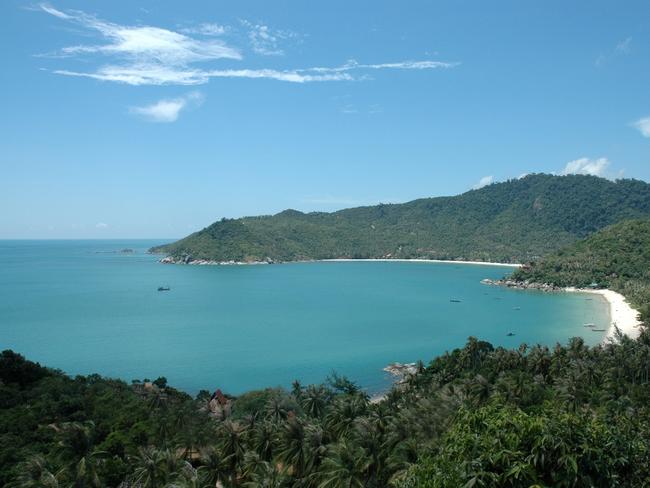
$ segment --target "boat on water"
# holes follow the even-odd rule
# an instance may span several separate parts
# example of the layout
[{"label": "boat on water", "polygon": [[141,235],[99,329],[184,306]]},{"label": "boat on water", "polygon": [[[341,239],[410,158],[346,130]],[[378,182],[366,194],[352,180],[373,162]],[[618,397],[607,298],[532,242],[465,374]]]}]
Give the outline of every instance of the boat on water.
[{"label": "boat on water", "polygon": [[172,289],[168,286],[159,286],[157,290],[160,292],[163,291],[169,291]]},{"label": "boat on water", "polygon": [[591,328],[595,327],[595,324],[593,323],[586,323],[585,322],[584,327],[588,327]]},{"label": "boat on water", "polygon": [[450,302],[455,303],[459,303],[462,301],[458,299],[450,299]]},{"label": "boat on water", "polygon": [[592,328],[592,331],[597,332],[603,332],[607,330],[608,329],[603,329],[605,328],[600,329]]},{"label": "boat on water", "polygon": [[515,336],[515,333],[511,332],[509,332],[505,335],[509,337]]}]

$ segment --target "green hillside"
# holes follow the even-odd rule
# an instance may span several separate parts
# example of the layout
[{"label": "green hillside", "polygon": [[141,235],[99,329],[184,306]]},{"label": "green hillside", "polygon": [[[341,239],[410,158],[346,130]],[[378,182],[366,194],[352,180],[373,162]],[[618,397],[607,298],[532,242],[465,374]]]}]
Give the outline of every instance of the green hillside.
[{"label": "green hillside", "polygon": [[644,319],[650,318],[650,219],[640,219],[621,222],[606,228],[570,246],[516,271],[512,276],[514,280],[554,284],[561,287],[570,286],[586,287],[594,283],[603,288],[609,288],[621,293],[633,303],[641,312]]},{"label": "green hillside", "polygon": [[535,174],[523,178],[495,184],[457,196],[420,199],[402,204],[385,204],[347,209],[331,213],[303,213],[290,209],[275,215],[221,220],[175,243],[154,248],[153,252],[166,253],[177,259],[228,261],[282,261],[337,258],[419,258],[462,259],[513,262],[527,261],[557,250],[606,226],[622,220],[650,215],[650,184],[635,180],[619,180],[615,182],[597,177],[576,175],[562,176]]}]

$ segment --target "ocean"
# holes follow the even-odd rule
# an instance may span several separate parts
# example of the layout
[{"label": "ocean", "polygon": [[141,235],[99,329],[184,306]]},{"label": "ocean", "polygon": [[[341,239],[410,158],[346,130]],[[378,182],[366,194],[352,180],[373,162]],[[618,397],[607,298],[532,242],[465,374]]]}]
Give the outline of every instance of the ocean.
[{"label": "ocean", "polygon": [[[0,241],[0,349],[13,349],[29,358],[72,375],[97,373],[126,380],[166,377],[171,385],[191,393],[219,388],[233,394],[270,386],[289,387],[296,378],[305,384],[322,382],[333,371],[347,376],[372,394],[384,390],[392,380],[382,369],[391,362],[427,361],[448,350],[463,346],[469,335],[505,347],[539,343],[551,346],[581,335],[588,344],[598,344],[605,334],[582,327],[587,321],[605,329],[609,322],[608,304],[599,296],[502,289],[480,284],[481,278],[497,279],[511,272],[512,268],[448,263],[382,262],[325,262],[232,266],[194,266],[162,265],[145,250],[166,240],[56,240],[50,241]],[[158,291],[159,286],[170,286],[170,291]],[[120,253],[123,248],[133,249],[134,253]]]}]

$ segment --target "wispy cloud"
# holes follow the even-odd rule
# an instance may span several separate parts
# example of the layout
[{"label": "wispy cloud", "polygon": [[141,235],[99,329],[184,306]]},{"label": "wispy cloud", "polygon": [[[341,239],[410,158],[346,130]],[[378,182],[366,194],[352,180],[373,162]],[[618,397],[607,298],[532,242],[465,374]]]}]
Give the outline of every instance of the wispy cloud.
[{"label": "wispy cloud", "polygon": [[645,117],[638,120],[631,125],[636,128],[643,136],[643,137],[650,138],[650,117]]},{"label": "wispy cloud", "polygon": [[108,224],[107,224],[103,222],[99,222],[94,226],[98,229],[105,229],[109,227]]},{"label": "wispy cloud", "polygon": [[627,38],[618,42],[614,48],[602,53],[596,58],[595,63],[596,67],[601,67],[614,58],[627,55],[630,53],[631,49],[632,38],[628,36]]},{"label": "wispy cloud", "polygon": [[197,26],[193,27],[189,27],[181,29],[181,32],[188,34],[197,34],[207,36],[222,36],[226,34],[230,30],[229,26],[219,24],[215,23],[202,23]]},{"label": "wispy cloud", "polygon": [[355,70],[370,70],[393,69],[419,70],[452,68],[461,64],[457,62],[425,61],[406,61],[389,63],[371,64],[363,64],[359,63],[355,60],[350,60],[343,65],[336,67],[318,67],[308,68],[300,71],[325,72],[345,72]]},{"label": "wispy cloud", "polygon": [[485,176],[480,179],[478,183],[473,186],[472,189],[476,190],[482,188],[491,184],[494,182],[494,176],[490,175],[489,176]]},{"label": "wispy cloud", "polygon": [[592,159],[585,157],[568,162],[565,167],[561,172],[560,175],[577,174],[590,175],[602,177],[605,177],[606,171],[610,165],[609,159],[605,158]]},{"label": "wispy cloud", "polygon": [[192,106],[196,107],[203,103],[204,97],[200,92],[192,92],[184,96],[171,99],[162,99],[157,102],[147,106],[131,107],[130,112],[140,116],[149,121],[154,122],[170,123],[176,121],[182,111]]},{"label": "wispy cloud", "polygon": [[284,50],[279,46],[283,41],[297,37],[297,34],[288,30],[279,30],[271,29],[268,25],[251,23],[245,20],[241,20],[242,25],[248,29],[248,37],[253,51],[260,55],[269,56],[275,56],[284,55]]},{"label": "wispy cloud", "polygon": [[239,50],[215,39],[197,39],[181,33],[162,28],[150,26],[133,26],[121,25],[101,20],[94,16],[80,11],[63,12],[47,4],[41,4],[40,8],[45,12],[58,18],[76,23],[89,30],[96,32],[104,42],[99,44],[87,44],[63,47],[59,54],[74,56],[88,54],[100,54],[114,59],[117,63],[100,66],[94,73],[80,73],[68,70],[56,70],[57,74],[86,76],[109,81],[117,81],[132,84],[196,84],[202,81],[196,69],[189,68],[191,64],[223,59],[238,60],[243,59]]},{"label": "wispy cloud", "polygon": [[[350,61],[340,66],[330,67],[312,67],[289,70],[265,69],[210,69],[197,67],[201,63],[222,61],[238,61],[243,58],[240,49],[213,37],[222,32],[222,26],[215,24],[201,24],[195,28],[186,28],[179,32],[152,26],[127,26],[104,21],[95,16],[79,11],[61,11],[47,4],[39,4],[41,10],[57,18],[78,24],[96,33],[105,42],[98,44],[84,44],[65,47],[56,54],[66,56],[100,55],[112,59],[108,64],[102,64],[90,71],[80,71],[69,69],[55,69],[55,73],[68,76],[84,77],[105,81],[135,85],[198,85],[207,83],[211,78],[235,78],[268,79],[296,83],[363,80],[368,77],[362,72],[372,70],[395,69],[419,70],[452,68],[460,64],[437,61],[404,61],[388,63],[366,64]],[[247,23],[253,48],[260,54],[279,54],[278,41],[296,35],[287,31],[274,31],[263,25]],[[199,34],[210,37],[194,38],[191,34]]]}]

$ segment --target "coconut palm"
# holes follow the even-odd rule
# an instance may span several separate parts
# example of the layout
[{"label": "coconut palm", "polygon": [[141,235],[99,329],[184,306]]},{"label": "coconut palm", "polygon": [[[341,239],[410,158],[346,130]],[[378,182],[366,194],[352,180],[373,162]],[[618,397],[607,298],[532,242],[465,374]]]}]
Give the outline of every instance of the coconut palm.
[{"label": "coconut palm", "polygon": [[229,478],[230,473],[229,468],[230,463],[228,458],[223,456],[221,452],[214,446],[210,446],[210,447],[203,449],[200,454],[200,466],[198,469],[202,478],[209,486],[214,487],[219,483]]},{"label": "coconut palm", "polygon": [[64,477],[75,487],[81,488],[88,487],[100,487],[101,483],[97,474],[97,464],[108,455],[104,452],[95,450],[95,424],[91,421],[85,422],[67,422],[49,426],[56,432],[58,439],[59,454],[65,464]]},{"label": "coconut palm", "polygon": [[186,461],[183,461],[183,465],[178,469],[175,480],[165,486],[168,488],[208,488],[209,486],[202,478],[198,470]]},{"label": "coconut palm", "polygon": [[9,488],[59,488],[60,484],[56,474],[52,473],[45,458],[41,455],[35,455],[24,462],[19,466],[17,478],[12,482],[6,485]]},{"label": "coconut palm", "polygon": [[290,480],[285,471],[277,465],[267,461],[261,460],[257,454],[253,453],[247,453],[246,459],[244,463],[246,465],[245,472],[246,481],[241,485],[247,488],[275,488],[290,487]]},{"label": "coconut palm", "polygon": [[245,428],[237,422],[227,419],[220,425],[219,436],[221,440],[219,447],[224,459],[227,460],[231,481],[236,480],[237,472],[238,468],[244,459],[244,455],[246,450],[243,441],[243,437],[245,433]]},{"label": "coconut palm", "polygon": [[271,461],[274,450],[274,442],[276,434],[276,430],[274,424],[268,421],[259,422],[252,430],[251,428],[252,436],[251,443],[254,450],[263,461]]},{"label": "coconut palm", "polygon": [[315,386],[310,384],[303,392],[300,399],[300,404],[304,412],[308,415],[314,418],[322,418],[330,400],[331,394],[323,385]]},{"label": "coconut palm", "polygon": [[346,440],[343,440],[338,443],[329,449],[328,455],[323,461],[320,471],[320,479],[319,488],[344,488],[365,487],[368,479],[368,473],[370,461],[363,449]]},{"label": "coconut palm", "polygon": [[365,414],[368,406],[368,400],[366,396],[358,395],[351,395],[338,398],[329,409],[325,419],[325,424],[329,432],[333,438],[338,439],[348,434],[353,426],[355,419]]},{"label": "coconut palm", "polygon": [[286,421],[280,434],[279,443],[278,458],[290,471],[292,475],[298,478],[302,477],[306,473],[306,468],[310,462],[309,455],[310,454],[306,440],[305,424],[297,418],[291,417]]},{"label": "coconut palm", "polygon": [[139,448],[138,455],[131,458],[131,460],[135,466],[132,478],[135,484],[144,488],[157,488],[163,485],[165,477],[161,460],[162,458],[160,451],[153,447]]}]

